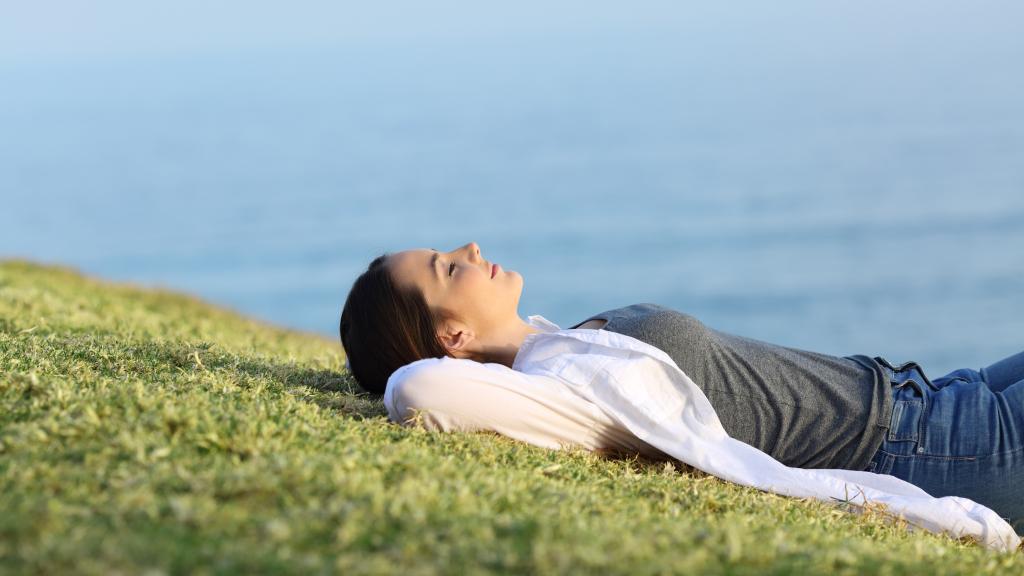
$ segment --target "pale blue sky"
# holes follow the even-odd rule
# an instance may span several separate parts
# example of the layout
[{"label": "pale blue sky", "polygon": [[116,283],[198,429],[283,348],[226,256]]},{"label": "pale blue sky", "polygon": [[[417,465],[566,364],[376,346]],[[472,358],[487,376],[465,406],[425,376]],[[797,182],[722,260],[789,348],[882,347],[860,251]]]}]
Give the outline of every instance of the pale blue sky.
[{"label": "pale blue sky", "polygon": [[669,2],[650,3],[646,9],[623,9],[621,3],[586,1],[559,2],[557,8],[550,8],[546,2],[524,2],[492,3],[433,0],[429,2],[380,1],[351,3],[310,0],[279,2],[260,0],[141,2],[129,0],[92,0],[88,2],[37,0],[5,6],[0,23],[0,47],[6,56],[62,56],[74,54],[118,54],[135,51],[150,53],[327,46],[354,40],[397,40],[415,38],[472,38],[514,35],[520,36],[584,30],[647,28],[665,23],[664,16],[672,16]]},{"label": "pale blue sky", "polygon": [[889,46],[955,44],[968,51],[977,40],[992,48],[1021,48],[1024,2],[958,2],[943,0],[829,2],[795,1],[776,2],[742,1],[723,3],[571,1],[460,2],[449,0],[422,2],[381,1],[344,3],[312,0],[277,2],[254,0],[143,2],[128,0],[36,0],[0,3],[0,61],[19,63],[101,57],[127,58],[192,53],[326,48],[362,41],[413,42],[550,39],[610,34],[641,39],[647,34],[675,36],[680,47],[698,46],[698,40],[732,42],[770,38],[773,45],[790,44],[792,49],[813,50],[817,42],[847,42]]}]

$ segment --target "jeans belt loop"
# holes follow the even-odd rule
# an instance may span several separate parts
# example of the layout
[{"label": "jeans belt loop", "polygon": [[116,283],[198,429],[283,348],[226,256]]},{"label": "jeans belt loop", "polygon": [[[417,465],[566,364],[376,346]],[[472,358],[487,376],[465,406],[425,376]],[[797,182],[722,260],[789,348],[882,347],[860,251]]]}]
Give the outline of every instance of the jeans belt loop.
[{"label": "jeans belt loop", "polygon": [[[938,391],[940,389],[934,385],[926,375],[920,365],[915,362],[909,362],[907,365],[916,370],[917,375],[919,375],[922,381],[930,388],[934,391]],[[923,397],[924,395],[924,390],[919,389]]]},{"label": "jeans belt loop", "polygon": [[916,443],[915,452],[922,454],[925,450],[926,438],[925,434],[930,405],[929,400],[929,396],[923,386],[926,385],[934,390],[938,390],[930,381],[916,362],[909,362],[901,366],[901,372],[906,371],[910,372],[910,376],[900,384],[910,384],[917,392],[921,399],[921,410]]}]

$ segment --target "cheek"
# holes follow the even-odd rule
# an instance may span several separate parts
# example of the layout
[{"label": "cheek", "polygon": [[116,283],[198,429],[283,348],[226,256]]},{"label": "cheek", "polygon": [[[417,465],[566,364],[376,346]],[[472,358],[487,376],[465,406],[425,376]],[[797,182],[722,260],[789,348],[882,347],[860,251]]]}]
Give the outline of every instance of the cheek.
[{"label": "cheek", "polygon": [[484,274],[478,274],[471,278],[467,278],[461,290],[462,294],[467,298],[475,301],[482,306],[487,307],[493,306],[495,294],[501,291],[500,279],[490,279]]}]

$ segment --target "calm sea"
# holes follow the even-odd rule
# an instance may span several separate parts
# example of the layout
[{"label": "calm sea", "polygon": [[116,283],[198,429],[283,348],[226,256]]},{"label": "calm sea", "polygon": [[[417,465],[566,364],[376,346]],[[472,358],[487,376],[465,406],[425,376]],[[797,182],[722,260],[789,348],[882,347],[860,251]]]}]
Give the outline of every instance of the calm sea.
[{"label": "calm sea", "polygon": [[520,315],[541,314],[564,327],[597,312],[638,302],[654,302],[692,314],[714,328],[768,341],[838,355],[859,353],[920,362],[932,377],[961,366],[978,367],[1024,349],[1024,37],[1003,21],[1020,21],[1021,13],[979,15],[973,10],[957,14],[890,20],[863,13],[819,14],[811,21],[737,19],[679,29],[594,28],[562,36],[547,31],[530,37],[363,40],[326,48],[11,61],[0,67],[0,254],[71,265],[95,276],[177,288],[275,323],[336,337],[341,305],[354,278],[379,253],[417,247],[449,250],[473,239],[486,257],[524,276]]}]

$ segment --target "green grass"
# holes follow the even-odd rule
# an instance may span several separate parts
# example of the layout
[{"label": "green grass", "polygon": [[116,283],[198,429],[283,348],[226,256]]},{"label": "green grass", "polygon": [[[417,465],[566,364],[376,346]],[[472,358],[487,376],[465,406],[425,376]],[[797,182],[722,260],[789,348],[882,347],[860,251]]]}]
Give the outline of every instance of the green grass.
[{"label": "green grass", "polygon": [[361,395],[345,369],[339,342],[268,325],[186,295],[93,279],[67,268],[3,260],[0,275],[0,573],[403,573],[410,574],[499,572],[629,574],[696,573],[979,574],[1024,573],[1024,554],[994,554],[975,545],[915,530],[871,514],[853,514],[829,504],[787,498],[736,486],[676,464],[602,456],[582,450],[556,452],[487,433],[436,433],[389,423],[382,405]]}]

